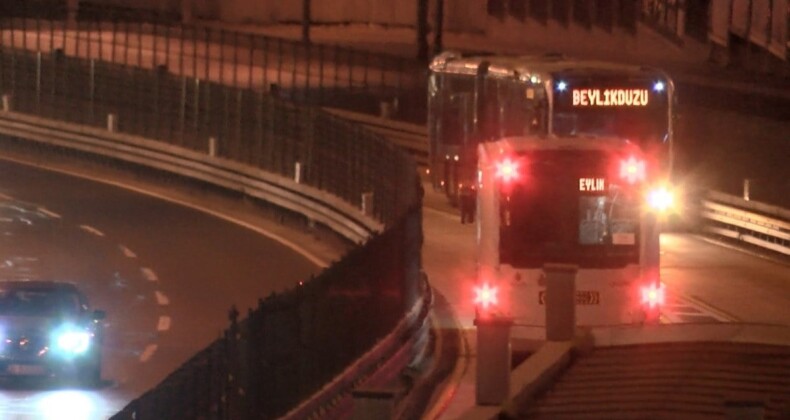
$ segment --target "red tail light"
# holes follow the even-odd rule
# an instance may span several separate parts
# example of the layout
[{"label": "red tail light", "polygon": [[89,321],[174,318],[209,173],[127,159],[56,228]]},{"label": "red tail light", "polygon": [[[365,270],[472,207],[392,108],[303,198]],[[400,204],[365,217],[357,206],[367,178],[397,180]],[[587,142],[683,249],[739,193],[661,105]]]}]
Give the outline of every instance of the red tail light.
[{"label": "red tail light", "polygon": [[520,166],[518,162],[509,158],[506,158],[496,164],[496,177],[502,180],[503,182],[508,183],[515,180],[519,178],[519,166]]},{"label": "red tail light", "polygon": [[622,178],[631,184],[638,182],[644,181],[646,177],[646,163],[642,160],[632,156],[620,162],[620,177]]},{"label": "red tail light", "polygon": [[492,287],[487,283],[485,283],[479,287],[475,287],[475,297],[474,301],[475,305],[482,309],[486,310],[493,306],[497,305],[498,301],[498,296],[497,298],[498,290],[496,287]]},{"label": "red tail light", "polygon": [[664,285],[660,283],[651,283],[650,285],[644,286],[641,288],[642,304],[650,308],[656,308],[664,305],[665,299],[665,292]]}]

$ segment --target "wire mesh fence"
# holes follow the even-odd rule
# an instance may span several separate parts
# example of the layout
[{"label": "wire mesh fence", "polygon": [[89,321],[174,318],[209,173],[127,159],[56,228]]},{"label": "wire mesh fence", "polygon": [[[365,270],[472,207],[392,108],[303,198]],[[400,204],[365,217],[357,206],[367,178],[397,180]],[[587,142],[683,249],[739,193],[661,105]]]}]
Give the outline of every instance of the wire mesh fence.
[{"label": "wire mesh fence", "polygon": [[298,105],[265,94],[262,89],[174,73],[159,65],[144,66],[86,57],[64,47],[44,47],[40,37],[35,47],[20,45],[19,32],[3,27],[0,48],[0,91],[5,109],[43,117],[112,130],[211,155],[221,161],[240,163],[310,185],[360,207],[362,198],[373,194],[373,215],[386,224],[386,230],[352,252],[321,274],[293,290],[261,300],[258,307],[241,320],[235,313],[225,334],[115,416],[119,419],[205,418],[210,419],[271,418],[280,415],[316,391],[389,332],[420,297],[421,191],[414,162],[402,151],[380,137],[317,109]]},{"label": "wire mesh fence", "polygon": [[93,60],[79,59],[55,52],[35,52],[3,49],[0,53],[0,86],[13,110],[103,128],[112,123],[118,131],[157,140],[199,152],[214,153],[217,157],[243,163],[293,179],[298,176],[299,182],[328,191],[357,206],[365,193],[374,193],[374,215],[385,223],[404,211],[404,203],[410,203],[408,197],[400,197],[415,188],[402,182],[415,172],[408,158],[396,147],[374,135],[314,108],[296,106],[253,89],[239,88],[173,74]]},{"label": "wire mesh fence", "polygon": [[365,112],[378,112],[380,101],[397,101],[402,104],[424,101],[424,69],[413,60],[330,45],[319,45],[210,27],[167,22],[149,22],[131,19],[98,20],[101,16],[88,15],[76,20],[10,17],[0,20],[0,33],[2,45],[32,52],[53,53],[100,62],[114,63],[142,69],[155,69],[172,74],[229,86],[276,92],[280,96],[289,100],[317,105],[332,105]]}]

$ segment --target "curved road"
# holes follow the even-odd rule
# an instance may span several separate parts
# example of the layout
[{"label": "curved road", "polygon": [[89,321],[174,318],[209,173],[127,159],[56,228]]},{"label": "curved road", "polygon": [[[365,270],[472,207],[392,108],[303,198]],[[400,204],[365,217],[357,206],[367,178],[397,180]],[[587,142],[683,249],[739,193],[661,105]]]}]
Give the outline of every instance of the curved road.
[{"label": "curved road", "polygon": [[321,269],[312,260],[259,233],[193,209],[127,190],[88,180],[0,160],[0,278],[33,278],[70,280],[78,284],[95,307],[107,310],[103,376],[106,385],[96,391],[27,389],[5,382],[0,408],[3,418],[67,418],[105,418],[160,381],[189,357],[217,337],[228,324],[227,311],[235,303],[243,314],[261,297],[293,285]]}]

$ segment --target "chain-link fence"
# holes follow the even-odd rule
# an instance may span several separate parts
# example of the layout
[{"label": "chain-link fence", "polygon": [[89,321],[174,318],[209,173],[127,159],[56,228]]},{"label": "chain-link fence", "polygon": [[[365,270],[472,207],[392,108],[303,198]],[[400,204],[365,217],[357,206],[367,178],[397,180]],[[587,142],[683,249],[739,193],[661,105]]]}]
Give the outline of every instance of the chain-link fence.
[{"label": "chain-link fence", "polygon": [[99,127],[113,126],[114,130],[213,155],[219,159],[244,164],[292,179],[298,175],[301,183],[321,189],[357,206],[372,193],[374,216],[386,224],[386,230],[313,279],[298,288],[264,300],[240,322],[235,314],[226,335],[192,358],[158,386],[131,403],[116,418],[154,419],[197,418],[270,418],[281,414],[313,393],[390,332],[419,297],[421,229],[421,191],[414,162],[398,148],[379,137],[319,110],[284,102],[255,89],[231,86],[153,68],[121,64],[67,54],[60,48],[14,48],[5,30],[0,55],[0,89],[6,109],[63,121]]}]

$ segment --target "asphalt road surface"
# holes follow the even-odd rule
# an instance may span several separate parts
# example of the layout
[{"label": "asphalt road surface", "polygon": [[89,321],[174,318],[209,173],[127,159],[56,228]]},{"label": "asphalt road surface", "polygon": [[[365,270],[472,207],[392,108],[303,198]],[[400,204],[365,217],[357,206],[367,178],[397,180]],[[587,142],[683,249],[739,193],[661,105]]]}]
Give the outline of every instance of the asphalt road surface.
[{"label": "asphalt road surface", "polygon": [[196,210],[109,185],[0,160],[0,278],[55,279],[73,281],[86,293],[93,307],[107,310],[103,373],[104,385],[98,390],[54,389],[45,384],[2,382],[3,391],[0,398],[0,417],[5,419],[58,418],[81,419],[106,418],[156,384],[188,358],[217,337],[228,324],[227,311],[235,303],[243,314],[262,297],[295,284],[320,270],[318,266],[300,254],[267,237]]}]

